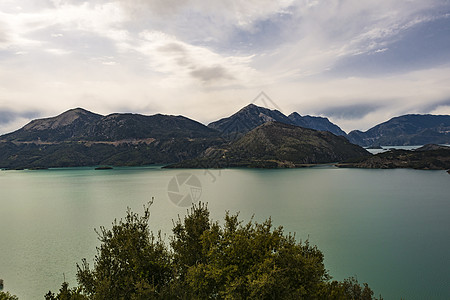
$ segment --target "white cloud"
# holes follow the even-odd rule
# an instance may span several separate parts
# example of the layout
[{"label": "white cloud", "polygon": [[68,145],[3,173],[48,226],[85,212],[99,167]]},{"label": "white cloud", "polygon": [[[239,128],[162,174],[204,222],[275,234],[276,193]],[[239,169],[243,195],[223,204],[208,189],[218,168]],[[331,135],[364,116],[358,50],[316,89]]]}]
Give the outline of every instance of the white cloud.
[{"label": "white cloud", "polygon": [[[302,114],[321,114],[329,112],[323,116],[329,117],[347,131],[355,129],[365,130],[379,123],[387,120],[395,116],[412,113],[430,113],[429,107],[436,107],[432,112],[445,114],[445,107],[439,107],[439,103],[450,97],[450,86],[443,84],[450,81],[450,66],[444,66],[439,68],[416,71],[399,75],[393,75],[381,78],[368,78],[354,77],[338,79],[332,79],[325,82],[321,80],[312,80],[302,83],[284,84],[273,90],[274,98],[280,101],[285,113],[296,111]],[[349,118],[348,114],[356,114]]]},{"label": "white cloud", "polygon": [[[164,1],[154,0],[121,0],[120,2],[132,17],[148,18],[149,15],[154,18],[158,18],[166,20],[169,19],[174,22],[173,18],[178,18],[182,22],[186,19],[193,22],[193,18],[200,17],[205,20],[209,19],[209,24],[217,28],[221,27],[222,30],[235,26],[250,30],[254,22],[262,19],[266,19],[275,14],[284,12],[286,8],[297,2],[293,0],[239,0],[217,1],[195,0],[168,0]],[[209,16],[206,18],[202,18],[204,16]]]},{"label": "white cloud", "polygon": [[66,55],[71,53],[72,52],[67,50],[55,48],[51,48],[49,49],[45,49],[46,52],[56,55]]},{"label": "white cloud", "polygon": [[413,27],[440,18],[445,18],[445,15],[432,16],[430,10],[440,1],[410,1],[406,3],[402,1],[351,1],[330,1],[314,3],[314,5],[302,5],[303,0],[296,2],[293,25],[285,29],[289,34],[290,39],[286,39],[285,43],[280,45],[274,55],[261,57],[259,66],[274,74],[279,74],[282,80],[292,80],[293,70],[299,79],[321,74],[328,70],[347,57],[375,53],[381,53],[389,50],[389,45],[398,41],[404,32]]},{"label": "white cloud", "polygon": [[[262,90],[273,96],[285,114],[297,109],[301,114],[316,113],[336,108],[333,119],[346,129],[364,129],[396,114],[426,111],[426,103],[433,106],[433,112],[448,111],[448,106],[438,103],[448,97],[449,67],[441,62],[437,65],[425,65],[408,72],[386,72],[374,75],[348,77],[332,72],[338,64],[352,57],[373,59],[392,54],[407,31],[447,17],[450,7],[448,1],[340,0],[321,1],[311,0],[236,0],[218,1],[196,0],[99,0],[91,1],[65,0],[4,0],[0,5],[0,107],[19,107],[30,110],[40,109],[44,115],[51,115],[78,105],[102,113],[126,110],[145,113],[161,112],[185,115],[206,122],[225,116],[247,104]],[[351,111],[337,116],[346,107]]]}]

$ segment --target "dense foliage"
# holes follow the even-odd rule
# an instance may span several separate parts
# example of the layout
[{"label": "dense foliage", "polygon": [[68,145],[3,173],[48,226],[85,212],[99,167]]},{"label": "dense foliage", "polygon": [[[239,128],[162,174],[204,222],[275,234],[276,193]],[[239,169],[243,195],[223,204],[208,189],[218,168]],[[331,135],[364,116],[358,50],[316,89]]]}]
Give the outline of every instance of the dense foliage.
[{"label": "dense foliage", "polygon": [[320,250],[306,242],[296,242],[294,236],[283,234],[283,227],[273,228],[271,218],[262,223],[252,221],[244,223],[238,219],[238,215],[226,214],[223,226],[211,220],[206,205],[200,204],[193,207],[184,219],[179,219],[174,223],[173,234],[170,240],[170,246],[166,245],[159,234],[155,236],[148,229],[149,207],[146,207],[143,217],[129,210],[125,219],[114,222],[111,229],[101,228],[97,231],[101,243],[92,269],[85,259],[78,267],[77,275],[79,286],[70,290],[65,282],[57,294],[50,292],[44,297],[48,300],[63,299],[373,299],[373,292],[365,283],[362,287],[353,277],[342,282],[331,281],[323,263],[323,255]]}]

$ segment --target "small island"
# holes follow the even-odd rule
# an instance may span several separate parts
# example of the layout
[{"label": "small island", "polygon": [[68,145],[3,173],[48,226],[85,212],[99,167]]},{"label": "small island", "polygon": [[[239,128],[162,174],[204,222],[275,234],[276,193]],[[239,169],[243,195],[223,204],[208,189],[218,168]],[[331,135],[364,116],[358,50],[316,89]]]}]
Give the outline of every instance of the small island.
[{"label": "small island", "polygon": [[365,149],[376,150],[380,150],[385,149],[380,145],[373,145],[368,147]]},{"label": "small island", "polygon": [[33,168],[29,168],[29,170],[47,170],[50,168],[46,167],[31,167]]},{"label": "small island", "polygon": [[114,168],[110,166],[98,166],[100,167],[96,167],[95,170],[110,170]]}]

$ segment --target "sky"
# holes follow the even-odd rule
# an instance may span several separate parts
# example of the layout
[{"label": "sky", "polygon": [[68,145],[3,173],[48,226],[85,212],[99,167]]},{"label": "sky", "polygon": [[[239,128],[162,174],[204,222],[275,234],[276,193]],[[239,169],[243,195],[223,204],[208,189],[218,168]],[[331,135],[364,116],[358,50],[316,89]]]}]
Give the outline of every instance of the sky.
[{"label": "sky", "polygon": [[[0,134],[15,131],[34,118],[55,116],[69,109],[79,107],[104,115],[117,112],[130,112],[150,115],[158,113],[185,116],[205,124],[230,115],[250,103],[279,109],[286,114],[294,113],[327,117],[347,132],[355,129],[364,130],[396,116],[411,113],[450,114],[450,0],[221,0],[91,0],[1,0],[0,5]],[[270,99],[255,99],[263,91]]]}]

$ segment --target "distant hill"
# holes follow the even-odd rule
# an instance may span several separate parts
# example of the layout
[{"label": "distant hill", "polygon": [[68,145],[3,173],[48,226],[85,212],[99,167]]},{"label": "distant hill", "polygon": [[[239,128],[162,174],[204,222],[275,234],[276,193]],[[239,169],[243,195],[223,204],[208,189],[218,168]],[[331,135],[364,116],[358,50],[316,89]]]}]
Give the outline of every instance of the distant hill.
[{"label": "distant hill", "polygon": [[381,145],[393,145],[397,146],[406,145],[421,145],[433,143],[436,144],[450,144],[450,115],[427,115],[411,114],[393,118],[370,129],[365,132],[357,131],[353,131],[348,134],[348,138],[351,142],[362,146]]},{"label": "distant hill", "polygon": [[338,126],[330,122],[327,118],[310,116],[302,116],[297,113],[292,113],[289,117],[277,110],[273,110],[252,104],[249,104],[231,116],[219,120],[211,123],[207,126],[221,132],[227,138],[233,140],[240,137],[244,134],[267,122],[274,121],[286,124],[294,125],[312,129],[329,131],[334,134],[339,135],[347,135]]},{"label": "distant hill", "polygon": [[106,116],[92,113],[83,109],[78,108],[67,111],[56,117],[34,120],[15,132],[0,136],[0,168],[36,168],[111,165],[142,165],[159,163],[163,164],[176,162],[195,157],[211,146],[220,144],[224,141],[219,138],[220,133],[200,123],[181,116],[175,116],[159,115],[147,116],[136,114],[113,114]]},{"label": "distant hill", "polygon": [[385,169],[402,168],[406,168],[432,170],[450,170],[450,147],[431,144],[429,144],[413,151],[409,150],[397,150],[393,149],[389,151],[380,153],[372,156],[364,157],[337,164],[338,167],[363,168]]},{"label": "distant hill", "polygon": [[359,146],[352,144],[345,138],[341,136],[337,136],[325,131],[318,131],[278,122],[271,121],[261,125],[246,134],[231,144],[221,147],[213,147],[209,149],[200,157],[196,159],[182,162],[168,167],[183,168],[212,168],[235,167],[255,167],[266,168],[289,167],[297,167],[311,164],[337,162],[349,159],[370,156],[371,154]]}]

